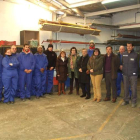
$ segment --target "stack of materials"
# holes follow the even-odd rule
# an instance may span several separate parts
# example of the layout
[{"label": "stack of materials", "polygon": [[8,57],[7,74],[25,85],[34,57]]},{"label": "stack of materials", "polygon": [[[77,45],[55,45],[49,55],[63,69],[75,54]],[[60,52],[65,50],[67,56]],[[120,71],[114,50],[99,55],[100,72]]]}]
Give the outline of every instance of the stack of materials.
[{"label": "stack of materials", "polygon": [[95,28],[91,28],[87,26],[85,26],[74,24],[67,23],[61,22],[57,22],[49,21],[41,19],[39,20],[39,24],[40,24],[43,26],[39,29],[42,30],[49,31],[58,32],[73,33],[74,33],[82,35],[86,34],[99,35],[101,31]]}]

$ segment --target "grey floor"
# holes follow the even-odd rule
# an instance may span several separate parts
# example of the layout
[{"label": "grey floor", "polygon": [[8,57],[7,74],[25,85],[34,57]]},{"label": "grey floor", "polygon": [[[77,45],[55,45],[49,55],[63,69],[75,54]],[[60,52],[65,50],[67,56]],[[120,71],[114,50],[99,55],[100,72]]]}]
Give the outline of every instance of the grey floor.
[{"label": "grey floor", "polygon": [[[74,93],[73,95],[64,95],[58,96],[56,92],[54,95],[46,95],[45,98],[37,99],[33,97],[32,101],[27,100],[26,102],[21,102],[20,99],[16,99],[16,103],[13,105],[9,105],[1,103],[0,106],[0,140],[72,140],[132,140],[140,140],[140,111],[139,107],[140,103],[140,100],[138,100],[138,106],[135,108],[131,108],[131,104],[126,106],[122,106],[120,105],[122,101],[122,97],[119,97],[116,103],[106,102],[103,101],[99,103],[93,102],[93,96],[90,100],[86,100],[83,98],[81,98]],[[102,81],[102,98],[106,97],[105,96],[105,85]],[[138,95],[140,92],[140,80],[138,83]],[[121,95],[123,97],[123,89]]]}]

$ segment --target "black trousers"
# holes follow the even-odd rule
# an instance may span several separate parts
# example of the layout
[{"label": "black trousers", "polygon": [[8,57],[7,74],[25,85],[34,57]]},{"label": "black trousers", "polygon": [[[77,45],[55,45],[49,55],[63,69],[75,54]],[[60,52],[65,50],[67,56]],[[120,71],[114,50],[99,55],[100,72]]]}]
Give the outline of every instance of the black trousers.
[{"label": "black trousers", "polygon": [[91,97],[90,90],[90,83],[80,83],[83,95],[86,95],[87,97]]},{"label": "black trousers", "polygon": [[111,97],[111,88],[112,90],[112,97],[116,99],[117,99],[117,90],[116,83],[116,79],[112,79],[111,77],[111,73],[105,73],[105,79],[107,94],[106,92],[106,97],[109,98]]},{"label": "black trousers", "polygon": [[79,78],[74,78],[74,72],[71,72],[70,85],[70,89],[72,92],[73,88],[73,83],[74,79],[75,79],[76,89],[77,92],[79,92],[79,83],[78,79]]}]

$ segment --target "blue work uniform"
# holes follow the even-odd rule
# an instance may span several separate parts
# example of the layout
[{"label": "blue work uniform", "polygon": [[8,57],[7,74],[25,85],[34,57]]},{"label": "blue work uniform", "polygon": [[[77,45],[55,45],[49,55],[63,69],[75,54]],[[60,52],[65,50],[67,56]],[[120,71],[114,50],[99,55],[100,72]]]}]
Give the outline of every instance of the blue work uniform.
[{"label": "blue work uniform", "polygon": [[88,54],[90,58],[93,54],[94,50],[95,49],[88,49]]},{"label": "blue work uniform", "polygon": [[[23,70],[26,70],[24,69],[31,70],[33,71],[35,66],[35,62],[33,54],[29,52],[30,53],[25,54],[27,53],[21,52],[19,55],[18,59],[20,64],[19,67],[19,77],[20,93],[20,98],[22,99],[26,98],[30,98],[31,96],[31,89],[32,75],[32,71],[31,73],[27,73]],[[25,90],[25,86],[26,84],[26,88]]]},{"label": "blue work uniform", "polygon": [[[20,97],[20,93],[19,84],[19,77],[18,78],[17,89],[15,97]],[[12,56],[17,58],[18,60],[19,53],[12,53]],[[18,74],[19,75],[19,67],[17,68]]]},{"label": "blue work uniform", "polygon": [[[2,80],[4,87],[4,103],[10,102],[14,102],[14,98],[16,93],[17,87],[18,78],[18,74],[17,70],[19,63],[17,59],[15,58],[17,57],[9,56],[6,55],[3,59],[2,61],[3,69],[2,76]],[[12,63],[13,65],[11,66],[8,64]]]},{"label": "blue work uniform", "polygon": [[2,77],[2,61],[3,57],[0,53],[0,102],[2,99],[2,92],[3,88]]},{"label": "blue work uniform", "polygon": [[[48,63],[48,61],[46,55],[42,53],[42,54],[37,53],[34,55],[35,59],[35,64],[36,62],[35,67],[35,78],[36,90],[35,94],[36,92],[36,97],[39,97],[46,93],[46,76],[47,70],[46,70]],[[44,71],[43,73],[40,71],[42,67],[43,69],[44,67]]]}]

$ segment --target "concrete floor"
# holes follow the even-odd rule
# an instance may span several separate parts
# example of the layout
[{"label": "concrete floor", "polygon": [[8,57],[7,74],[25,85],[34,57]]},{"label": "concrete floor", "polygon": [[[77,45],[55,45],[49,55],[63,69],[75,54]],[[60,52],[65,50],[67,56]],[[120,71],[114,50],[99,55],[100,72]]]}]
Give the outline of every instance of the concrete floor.
[{"label": "concrete floor", "polygon": [[[90,100],[86,100],[74,94],[72,95],[63,95],[59,96],[55,94],[56,95],[46,95],[45,98],[37,99],[35,98],[31,101],[28,100],[25,102],[20,101],[20,99],[16,99],[16,103],[13,105],[9,105],[1,103],[0,106],[0,140],[72,140],[70,139],[77,140],[140,140],[140,108],[131,108],[131,105],[123,106],[120,105],[122,101],[122,97],[119,97],[116,103],[106,102],[103,101],[99,103],[93,102],[93,96]],[[102,85],[102,93],[103,99],[105,96],[105,85],[103,80]],[[139,79],[138,90],[138,95],[140,92],[140,81]],[[138,107],[140,104],[140,100],[138,100]]]}]

